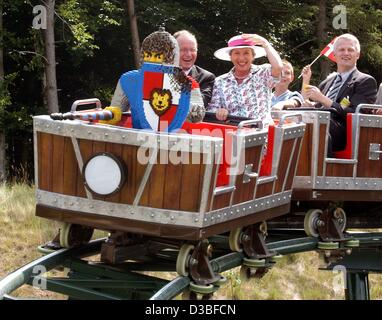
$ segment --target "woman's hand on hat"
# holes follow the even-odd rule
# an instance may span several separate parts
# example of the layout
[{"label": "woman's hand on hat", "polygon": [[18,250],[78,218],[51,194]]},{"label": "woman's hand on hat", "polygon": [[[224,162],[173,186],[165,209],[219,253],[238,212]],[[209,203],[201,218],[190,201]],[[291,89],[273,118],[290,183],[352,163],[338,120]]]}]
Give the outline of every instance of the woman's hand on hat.
[{"label": "woman's hand on hat", "polygon": [[269,44],[269,42],[264,38],[256,34],[242,34],[242,38],[250,41],[255,45],[259,45],[263,47],[267,47]]},{"label": "woman's hand on hat", "polygon": [[224,108],[218,108],[216,111],[216,118],[220,121],[225,121],[227,118],[228,114],[228,110]]}]

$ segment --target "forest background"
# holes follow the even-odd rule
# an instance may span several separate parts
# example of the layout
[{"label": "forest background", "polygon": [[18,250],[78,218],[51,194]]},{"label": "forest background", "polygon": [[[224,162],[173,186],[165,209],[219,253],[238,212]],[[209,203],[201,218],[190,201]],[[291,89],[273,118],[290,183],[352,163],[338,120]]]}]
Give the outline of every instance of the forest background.
[{"label": "forest background", "polygon": [[[137,68],[137,57],[140,41],[163,25],[170,34],[183,28],[195,33],[199,45],[197,64],[219,76],[232,68],[230,63],[216,60],[212,55],[215,50],[225,46],[229,38],[240,33],[256,33],[267,38],[279,52],[282,57],[291,61],[295,68],[296,79],[292,86],[293,90],[300,90],[301,84],[297,78],[303,66],[309,64],[336,35],[350,32],[359,38],[361,45],[361,57],[358,64],[359,69],[374,76],[379,84],[382,80],[382,2],[378,0],[306,0],[302,1],[282,0],[277,1],[263,0],[113,0],[68,0],[64,1],[0,0],[0,180],[11,181],[21,179],[33,182],[33,149],[32,116],[58,111],[67,112],[74,100],[98,97],[104,106],[109,105],[116,83],[122,73]],[[313,66],[314,78],[313,83],[317,84],[331,72],[335,70],[335,65],[328,59],[321,57]],[[265,63],[261,58],[255,63]]]}]

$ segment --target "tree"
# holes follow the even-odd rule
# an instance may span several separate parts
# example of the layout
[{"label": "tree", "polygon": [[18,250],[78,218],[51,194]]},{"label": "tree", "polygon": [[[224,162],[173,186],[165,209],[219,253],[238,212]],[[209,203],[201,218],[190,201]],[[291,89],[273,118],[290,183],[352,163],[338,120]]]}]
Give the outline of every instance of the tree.
[{"label": "tree", "polygon": [[128,16],[129,16],[130,26],[132,41],[133,52],[134,56],[135,66],[137,68],[139,68],[140,64],[140,43],[138,29],[137,22],[137,18],[135,13],[135,9],[134,0],[127,0]]},{"label": "tree", "polygon": [[44,92],[48,106],[49,113],[55,113],[59,111],[58,102],[57,90],[56,67],[55,44],[54,25],[55,15],[55,0],[46,0],[47,18],[47,28],[42,30],[44,38],[45,54],[46,59],[45,62],[45,73],[46,81],[45,85]]}]

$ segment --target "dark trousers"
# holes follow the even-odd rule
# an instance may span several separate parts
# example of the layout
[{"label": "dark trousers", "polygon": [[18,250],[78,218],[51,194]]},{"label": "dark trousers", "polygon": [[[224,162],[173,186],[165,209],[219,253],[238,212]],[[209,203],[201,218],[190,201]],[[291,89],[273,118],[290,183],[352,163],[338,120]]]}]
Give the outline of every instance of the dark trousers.
[{"label": "dark trousers", "polygon": [[328,153],[328,157],[334,157],[334,156],[333,152],[338,151],[345,149],[346,145],[346,124],[343,122],[332,117],[331,116],[329,130]]}]

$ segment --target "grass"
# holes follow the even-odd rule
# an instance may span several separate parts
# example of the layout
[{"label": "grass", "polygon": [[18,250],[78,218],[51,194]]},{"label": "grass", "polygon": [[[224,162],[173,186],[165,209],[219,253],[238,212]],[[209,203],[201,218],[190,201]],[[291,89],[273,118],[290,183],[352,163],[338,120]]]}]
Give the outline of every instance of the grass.
[{"label": "grass", "polygon": [[[236,268],[224,273],[228,280],[214,296],[214,299],[245,300],[259,299],[280,300],[316,300],[325,299],[329,300],[344,299],[344,293],[340,284],[343,276],[329,271],[319,271],[318,268],[324,263],[315,251],[285,256],[261,279],[251,279],[247,281],[240,277],[240,268]],[[36,249],[37,246],[53,238],[59,227],[58,223],[35,217],[34,213],[35,207],[35,201],[34,188],[26,184],[14,183],[14,184],[0,184],[0,278],[21,266],[40,256]],[[24,286],[16,291],[13,295],[20,296],[32,296],[47,299],[63,299],[63,296],[42,291],[28,286]],[[382,300],[382,275],[369,275],[371,299]],[[172,279],[176,277],[176,273],[154,273],[163,278]],[[97,232],[97,236],[104,236],[104,233]]]}]

